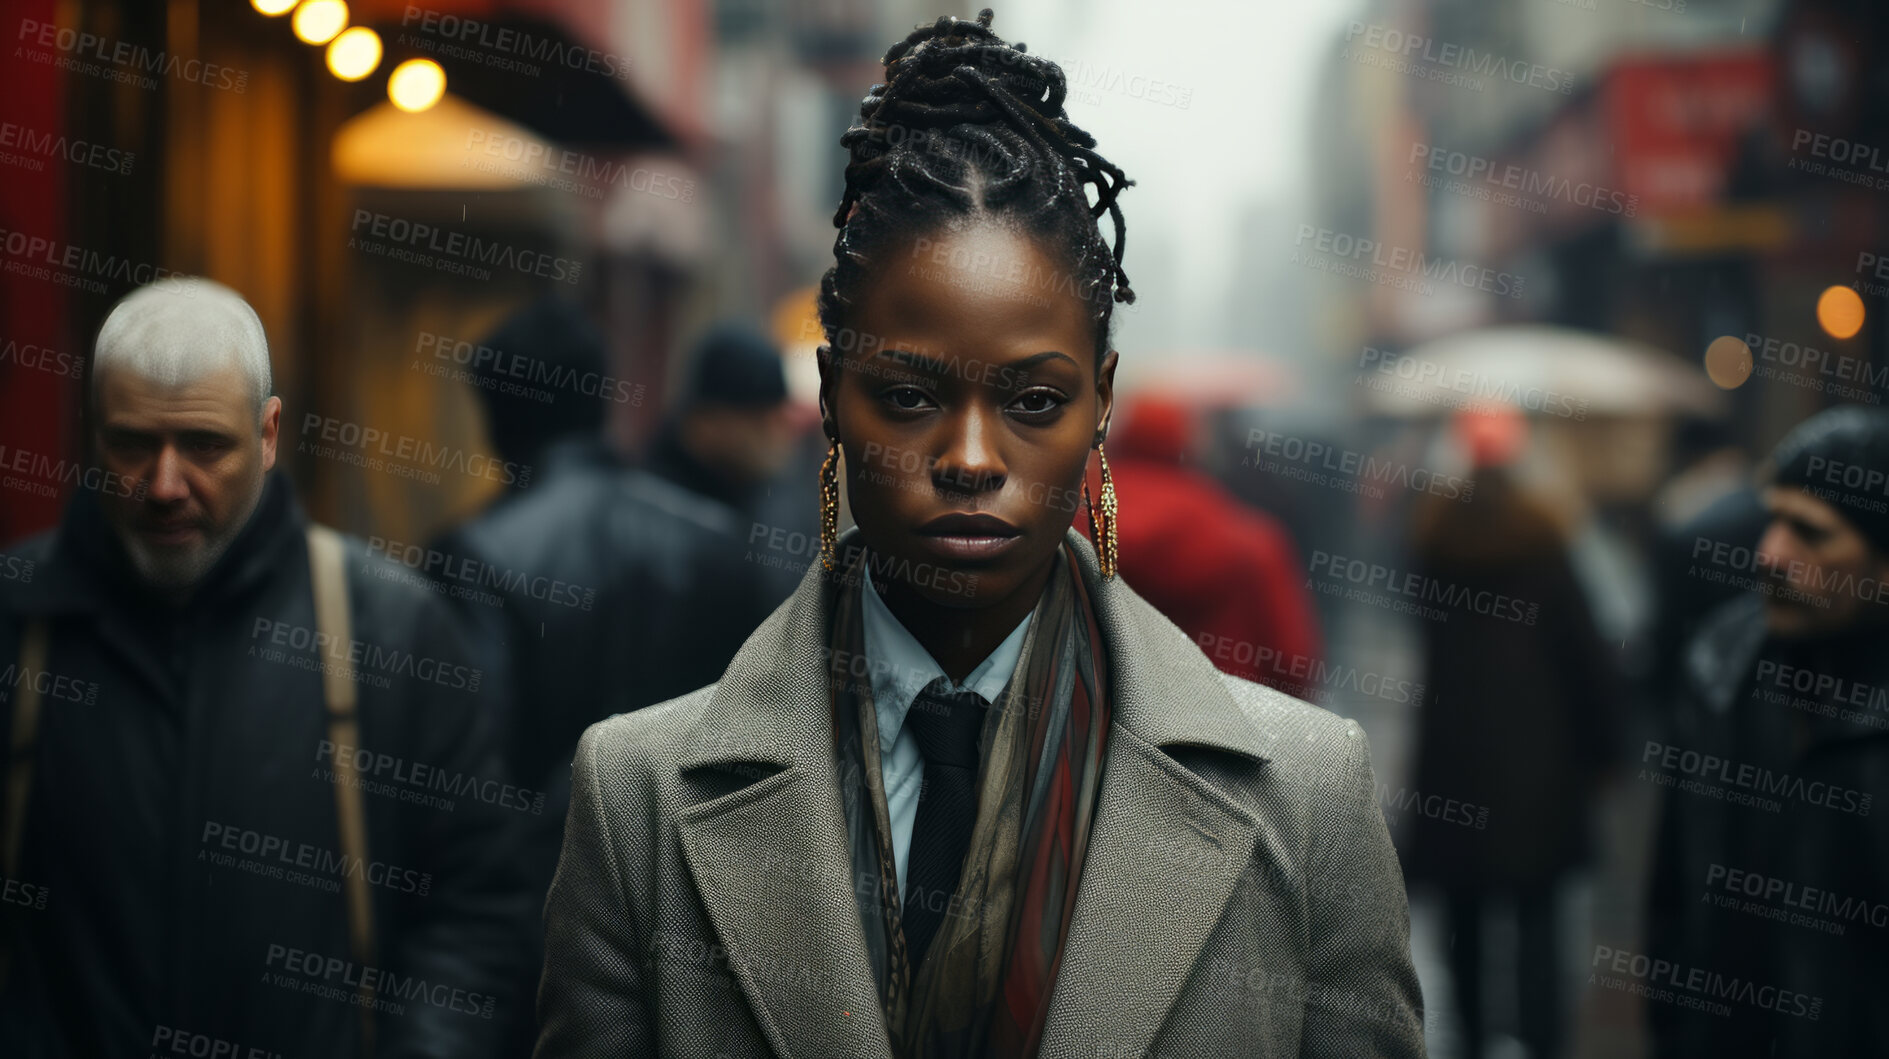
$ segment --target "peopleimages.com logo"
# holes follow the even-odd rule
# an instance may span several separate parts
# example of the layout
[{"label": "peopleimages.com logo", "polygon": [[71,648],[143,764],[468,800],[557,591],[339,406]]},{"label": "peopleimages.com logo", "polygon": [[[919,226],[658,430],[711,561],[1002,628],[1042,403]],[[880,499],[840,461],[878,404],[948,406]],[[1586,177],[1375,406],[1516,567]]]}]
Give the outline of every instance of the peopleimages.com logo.
[{"label": "peopleimages.com logo", "polygon": [[[428,803],[451,810],[454,803],[436,798],[424,799],[413,792],[433,791],[476,800],[485,804],[542,816],[546,794],[487,777],[483,777],[328,740],[321,740],[317,745],[314,758],[317,763],[346,764],[348,773],[366,782],[382,781],[394,790],[370,792],[392,794],[404,801]],[[339,780],[330,770],[322,770],[331,783]]]},{"label": "peopleimages.com logo", "polygon": [[578,45],[553,37],[460,15],[407,4],[401,16],[402,40],[425,51],[537,76],[542,70],[537,63],[628,81],[631,77],[629,60],[622,56]]},{"label": "peopleimages.com logo", "polygon": [[0,903],[10,904],[42,911],[46,908],[50,892],[47,887],[7,877],[0,886]]},{"label": "peopleimages.com logo", "polygon": [[1416,142],[1411,148],[1407,164],[1421,165],[1428,175],[1436,178],[1453,177],[1463,182],[1460,188],[1441,183],[1445,190],[1459,190],[1472,197],[1497,204],[1518,206],[1529,212],[1545,212],[1544,199],[1615,215],[1636,216],[1639,196],[1585,181],[1574,181],[1554,173]]},{"label": "peopleimages.com logo", "polygon": [[45,160],[54,160],[125,175],[131,172],[136,155],[132,152],[80,139],[70,139],[63,134],[43,131],[11,122],[0,122],[0,162],[16,165],[34,171],[43,171]]},{"label": "peopleimages.com logo", "polygon": [[1420,249],[1382,243],[1372,239],[1309,224],[1299,224],[1295,238],[1293,263],[1332,273],[1411,290],[1425,295],[1435,292],[1432,283],[1461,287],[1503,297],[1521,298],[1525,285],[1525,277],[1475,264],[1427,254]]},{"label": "peopleimages.com logo", "polygon": [[1880,928],[1889,927],[1889,903],[1842,894],[1829,889],[1714,862],[1707,869],[1705,881],[1708,893],[1716,890],[1724,892],[1713,896],[1718,907],[1756,913],[1777,921],[1843,935],[1850,924],[1865,923]]},{"label": "peopleimages.com logo", "polygon": [[[152,90],[158,86],[154,75],[243,94],[249,79],[249,72],[166,51],[154,51],[143,45],[31,19],[22,19],[16,34],[14,58]],[[40,53],[33,46],[54,50]]]},{"label": "peopleimages.com logo", "polygon": [[1532,62],[1513,60],[1497,53],[1399,30],[1395,27],[1351,21],[1343,37],[1347,46],[1356,43],[1409,63],[1421,63],[1423,68],[1502,81],[1566,95],[1571,94],[1577,79],[1568,71]]},{"label": "peopleimages.com logo", "polygon": [[1819,780],[1814,780],[1649,739],[1645,741],[1641,764],[1654,764],[1658,772],[1642,768],[1641,777],[1662,785],[1739,804],[1748,804],[1772,812],[1780,811],[1780,798],[1865,817],[1871,813],[1874,794]]},{"label": "peopleimages.com logo", "polygon": [[1825,1001],[1820,997],[1699,966],[1690,966],[1604,945],[1596,945],[1590,965],[1589,984],[1646,997],[1651,1000],[1707,1011],[1722,1017],[1731,1016],[1730,1002],[1815,1021],[1819,1018]]},{"label": "peopleimages.com logo", "polygon": [[[331,892],[340,892],[339,879],[355,878],[397,892],[427,897],[433,882],[431,873],[374,860],[365,860],[346,853],[220,821],[205,820],[197,859],[223,867],[234,867],[262,877],[313,885]],[[238,862],[237,853],[247,858]]]},{"label": "peopleimages.com logo", "polygon": [[489,281],[492,268],[573,284],[580,280],[583,263],[545,252],[365,209],[355,209],[351,223],[349,248],[393,259]]},{"label": "peopleimages.com logo", "polygon": [[149,1046],[152,1059],[167,1055],[190,1056],[194,1059],[283,1059],[283,1055],[260,1046],[246,1046],[237,1041],[166,1025],[157,1025]]},{"label": "peopleimages.com logo", "polygon": [[1538,620],[1541,604],[1486,589],[1476,589],[1417,572],[1314,549],[1307,573],[1324,576],[1329,582],[1389,593],[1425,603],[1434,603],[1462,612],[1534,626]]},{"label": "peopleimages.com logo", "polygon": [[279,967],[300,984],[329,986],[330,990],[317,994],[352,1002],[361,991],[371,992],[381,999],[424,1003],[449,1011],[489,1019],[493,1017],[495,998],[446,983],[429,980],[416,974],[406,974],[272,942],[267,947],[265,966],[272,969]]}]

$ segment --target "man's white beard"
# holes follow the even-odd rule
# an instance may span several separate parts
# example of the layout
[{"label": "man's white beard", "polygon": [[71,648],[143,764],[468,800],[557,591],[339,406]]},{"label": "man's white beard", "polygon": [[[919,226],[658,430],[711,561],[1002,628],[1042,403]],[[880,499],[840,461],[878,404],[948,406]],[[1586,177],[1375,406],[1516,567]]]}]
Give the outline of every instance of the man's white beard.
[{"label": "man's white beard", "polygon": [[191,591],[212,568],[246,526],[253,514],[259,500],[263,482],[259,479],[246,501],[240,516],[233,519],[220,531],[207,533],[201,542],[180,547],[152,548],[134,531],[120,531],[119,536],[136,574],[150,589],[166,593],[178,593]]}]

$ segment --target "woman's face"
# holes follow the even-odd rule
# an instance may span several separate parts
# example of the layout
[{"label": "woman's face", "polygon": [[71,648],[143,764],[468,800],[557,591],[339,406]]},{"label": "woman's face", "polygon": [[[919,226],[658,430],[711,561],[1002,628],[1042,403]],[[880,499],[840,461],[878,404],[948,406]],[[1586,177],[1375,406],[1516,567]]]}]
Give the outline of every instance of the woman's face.
[{"label": "woman's face", "polygon": [[883,252],[873,264],[874,279],[856,300],[849,327],[821,360],[823,413],[843,448],[851,509],[868,545],[875,552],[874,579],[894,578],[936,605],[982,608],[1040,587],[1040,577],[1078,510],[1087,455],[1107,426],[1116,356],[1112,351],[1096,371],[1094,323],[1061,261],[1025,235],[986,222],[958,232],[941,231]]}]

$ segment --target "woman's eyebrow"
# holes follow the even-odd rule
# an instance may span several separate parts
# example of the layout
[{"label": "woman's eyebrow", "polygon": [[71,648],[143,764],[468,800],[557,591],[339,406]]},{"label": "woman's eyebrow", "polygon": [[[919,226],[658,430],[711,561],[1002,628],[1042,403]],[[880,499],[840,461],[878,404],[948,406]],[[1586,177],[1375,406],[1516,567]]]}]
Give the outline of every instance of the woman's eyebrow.
[{"label": "woman's eyebrow", "polygon": [[1053,350],[1048,350],[1020,359],[1009,366],[1015,368],[1027,368],[1054,359],[1060,359],[1066,361],[1073,367],[1080,367],[1074,359],[1061,351]]},{"label": "woman's eyebrow", "polygon": [[901,366],[925,371],[942,372],[949,369],[949,362],[934,356],[912,350],[897,348],[883,348],[873,354],[873,359],[883,358]]},{"label": "woman's eyebrow", "polygon": [[[874,353],[875,358],[883,357],[901,365],[918,370],[942,374],[953,371],[960,362],[960,358],[953,356],[947,360],[935,356],[902,349],[888,348]],[[1059,359],[1067,362],[1073,367],[1081,367],[1073,359],[1063,352],[1055,350],[1045,350],[999,366],[1015,371],[1027,369],[1050,360]]]}]

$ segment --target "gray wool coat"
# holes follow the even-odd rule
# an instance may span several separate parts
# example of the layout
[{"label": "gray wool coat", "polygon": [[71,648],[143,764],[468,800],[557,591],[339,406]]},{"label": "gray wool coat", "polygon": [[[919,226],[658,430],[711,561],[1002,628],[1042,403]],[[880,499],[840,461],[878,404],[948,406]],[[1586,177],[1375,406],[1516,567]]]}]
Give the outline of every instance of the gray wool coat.
[{"label": "gray wool coat", "polygon": [[[1356,724],[1266,687],[1219,673],[1184,634],[1119,580],[1102,581],[1091,546],[1071,531],[1111,658],[1113,712],[1098,811],[1039,1055],[1042,1059],[1267,1056],[1422,1056],[1421,996],[1409,954],[1407,904],[1398,864],[1380,811],[1365,738]],[[717,685],[590,726],[577,749],[564,848],[545,910],[546,958],[539,998],[538,1057],[664,1057],[818,1059],[892,1056],[860,926],[828,719],[823,588],[818,565],[743,646]]]}]

